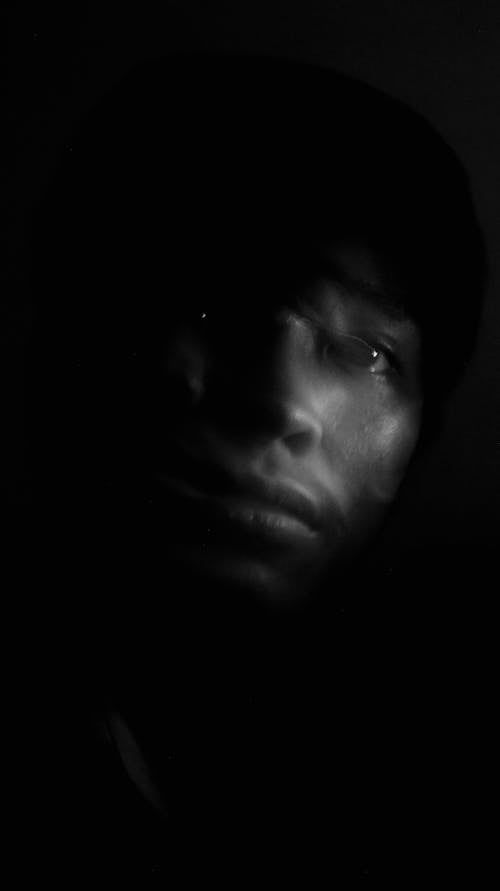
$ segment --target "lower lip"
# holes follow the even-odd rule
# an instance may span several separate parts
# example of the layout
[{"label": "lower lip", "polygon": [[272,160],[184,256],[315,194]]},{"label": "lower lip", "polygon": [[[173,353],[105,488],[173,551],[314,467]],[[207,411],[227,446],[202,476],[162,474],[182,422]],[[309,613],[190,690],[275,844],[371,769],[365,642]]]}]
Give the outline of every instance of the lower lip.
[{"label": "lower lip", "polygon": [[215,503],[216,507],[227,519],[232,526],[272,541],[287,543],[298,539],[303,540],[313,539],[315,535],[314,531],[306,524],[292,515],[243,500],[217,499]]},{"label": "lower lip", "polygon": [[[161,481],[163,486],[186,503],[191,503],[204,529],[210,533],[212,538],[217,538],[219,533],[224,537],[253,540],[257,543],[285,546],[300,544],[304,545],[317,539],[317,531],[290,513],[274,508],[244,497],[205,495],[190,485],[178,480],[169,480],[163,476]],[[191,523],[194,518],[191,514]]]}]

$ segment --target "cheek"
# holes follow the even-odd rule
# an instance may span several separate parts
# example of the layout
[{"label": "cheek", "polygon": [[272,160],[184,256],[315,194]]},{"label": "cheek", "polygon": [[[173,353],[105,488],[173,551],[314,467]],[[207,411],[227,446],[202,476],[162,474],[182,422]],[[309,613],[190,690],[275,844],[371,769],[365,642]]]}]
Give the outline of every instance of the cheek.
[{"label": "cheek", "polygon": [[199,402],[203,395],[207,373],[208,359],[202,344],[190,331],[180,331],[171,339],[163,350],[161,362],[161,371],[167,384],[183,392],[188,402],[192,404]]},{"label": "cheek", "polygon": [[393,500],[401,483],[417,442],[420,423],[420,413],[406,409],[401,409],[380,420],[378,427],[374,427],[370,450],[370,468],[367,477],[367,483],[370,493],[379,500],[387,503]]},{"label": "cheek", "polygon": [[333,473],[342,475],[341,487],[347,508],[356,502],[367,503],[378,503],[382,506],[392,501],[395,496],[417,442],[420,426],[420,408],[418,403],[388,396],[381,387],[378,393],[374,387],[367,393],[356,393],[346,398],[345,393],[330,409],[329,435],[327,445]]}]

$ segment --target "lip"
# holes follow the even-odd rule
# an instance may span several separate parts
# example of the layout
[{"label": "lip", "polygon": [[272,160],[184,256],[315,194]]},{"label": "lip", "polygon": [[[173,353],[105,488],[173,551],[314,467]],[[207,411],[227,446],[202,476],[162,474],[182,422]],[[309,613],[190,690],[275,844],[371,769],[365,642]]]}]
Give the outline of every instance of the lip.
[{"label": "lip", "polygon": [[316,533],[309,524],[295,514],[277,507],[269,502],[257,501],[243,497],[213,499],[214,508],[219,515],[225,517],[232,527],[233,531],[241,530],[263,539],[284,544],[298,540],[310,539],[315,537]]},{"label": "lip", "polygon": [[299,537],[314,537],[320,530],[320,514],[318,502],[310,492],[297,482],[285,479],[265,478],[252,473],[233,474],[219,465],[203,465],[195,461],[190,469],[184,460],[180,475],[174,478],[166,474],[156,474],[156,479],[162,487],[182,497],[196,501],[205,508],[224,518],[232,524],[267,537],[278,540]]},{"label": "lip", "polygon": [[236,515],[246,511],[253,512],[257,518],[261,516],[264,523],[268,521],[271,526],[276,518],[276,524],[289,520],[291,527],[302,527],[312,532],[318,531],[319,512],[317,504],[311,496],[295,483],[267,479],[256,477],[248,477],[241,481],[236,498],[227,498],[228,508]]}]

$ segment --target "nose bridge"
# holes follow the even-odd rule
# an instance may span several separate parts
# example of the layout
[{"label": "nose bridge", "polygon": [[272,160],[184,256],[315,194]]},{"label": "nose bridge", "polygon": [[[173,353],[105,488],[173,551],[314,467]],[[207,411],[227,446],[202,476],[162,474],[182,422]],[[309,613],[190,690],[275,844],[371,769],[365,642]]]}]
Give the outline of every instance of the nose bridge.
[{"label": "nose bridge", "polygon": [[274,334],[270,347],[268,359],[269,366],[268,373],[276,395],[280,399],[293,402],[306,398],[306,393],[312,372],[311,363],[313,347],[312,335],[307,325],[290,310],[284,309],[276,313]]},{"label": "nose bridge", "polygon": [[293,372],[299,368],[303,363],[307,363],[312,346],[311,334],[305,322],[286,307],[276,312],[275,319],[276,332],[274,349],[277,362],[283,370],[289,366],[289,370]]},{"label": "nose bridge", "polygon": [[313,447],[321,440],[322,432],[321,420],[315,408],[313,397],[312,336],[307,324],[287,309],[283,309],[276,313],[274,336],[267,362],[264,359],[265,378],[262,382],[263,388],[260,398],[267,403],[274,420],[276,436],[293,452],[303,452]]}]

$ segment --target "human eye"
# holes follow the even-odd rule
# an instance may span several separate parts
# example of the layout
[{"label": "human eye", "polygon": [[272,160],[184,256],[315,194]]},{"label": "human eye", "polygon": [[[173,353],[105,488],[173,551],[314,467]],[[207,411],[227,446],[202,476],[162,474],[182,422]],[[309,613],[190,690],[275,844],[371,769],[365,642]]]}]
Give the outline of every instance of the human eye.
[{"label": "human eye", "polygon": [[395,353],[389,346],[374,342],[370,342],[358,336],[337,332],[333,334],[325,335],[322,346],[322,356],[324,361],[342,366],[354,371],[366,371],[371,374],[387,375],[392,374],[399,374],[401,370],[400,364]]}]

